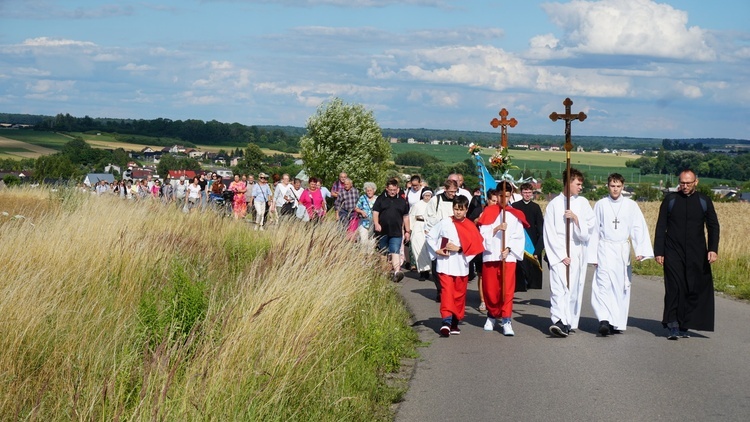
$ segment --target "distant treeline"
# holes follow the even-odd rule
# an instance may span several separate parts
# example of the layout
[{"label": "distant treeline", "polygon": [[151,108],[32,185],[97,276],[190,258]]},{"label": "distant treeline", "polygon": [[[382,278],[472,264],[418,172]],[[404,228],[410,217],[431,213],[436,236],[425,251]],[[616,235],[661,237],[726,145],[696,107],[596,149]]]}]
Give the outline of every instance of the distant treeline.
[{"label": "distant treeline", "polygon": [[126,139],[131,142],[148,143],[144,138],[139,140],[138,136],[178,139],[190,144],[247,146],[250,142],[262,148],[267,148],[291,153],[298,152],[299,135],[293,135],[279,128],[267,129],[257,126],[248,126],[237,123],[223,123],[213,120],[207,122],[191,119],[182,121],[160,118],[151,120],[77,117],[66,114],[59,114],[53,117],[47,116],[37,116],[0,114],[0,118],[6,118],[8,122],[17,122],[21,120],[18,116],[25,116],[28,124],[33,124],[36,130],[68,132],[90,132],[94,131],[137,136]]},{"label": "distant treeline", "polygon": [[[635,149],[654,150],[663,147],[667,150],[685,150],[706,151],[710,148],[721,148],[728,144],[750,144],[750,140],[725,139],[721,138],[671,139],[620,137],[590,136],[573,136],[573,142],[575,146],[583,146],[586,150],[617,149]],[[388,138],[396,138],[403,142],[410,138],[423,142],[427,142],[435,140],[450,140],[462,143],[477,143],[484,146],[500,144],[500,131],[494,133],[486,132],[424,129],[383,129],[384,136]],[[514,133],[509,135],[509,146],[519,145],[562,146],[565,141],[563,135],[539,135]]]},{"label": "distant treeline", "polygon": [[734,155],[715,153],[706,153],[695,151],[662,151],[655,157],[644,156],[637,159],[627,161],[625,166],[639,169],[641,174],[677,174],[681,169],[691,168],[696,171],[699,176],[739,181],[745,181],[750,180],[750,153]]}]

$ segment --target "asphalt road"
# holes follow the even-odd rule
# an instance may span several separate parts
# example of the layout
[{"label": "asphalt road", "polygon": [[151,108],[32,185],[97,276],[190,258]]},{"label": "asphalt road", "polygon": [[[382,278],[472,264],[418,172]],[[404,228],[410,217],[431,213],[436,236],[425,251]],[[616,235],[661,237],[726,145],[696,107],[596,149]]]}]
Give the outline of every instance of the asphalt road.
[{"label": "asphalt road", "polygon": [[716,332],[691,332],[692,338],[669,341],[660,323],[663,299],[662,280],[634,277],[629,326],[623,334],[605,337],[595,335],[598,324],[590,304],[590,268],[579,330],[566,339],[549,336],[549,286],[546,272],[543,289],[515,293],[513,323],[516,337],[504,337],[499,330],[487,333],[482,329],[486,316],[475,309],[479,303],[476,281],[470,283],[467,298],[467,315],[461,326],[462,335],[440,338],[438,334],[440,321],[434,286],[429,280],[423,283],[407,276],[399,287],[406,302],[413,314],[414,326],[425,343],[404,401],[398,407],[396,421],[578,421],[750,421],[750,305],[716,295]]}]

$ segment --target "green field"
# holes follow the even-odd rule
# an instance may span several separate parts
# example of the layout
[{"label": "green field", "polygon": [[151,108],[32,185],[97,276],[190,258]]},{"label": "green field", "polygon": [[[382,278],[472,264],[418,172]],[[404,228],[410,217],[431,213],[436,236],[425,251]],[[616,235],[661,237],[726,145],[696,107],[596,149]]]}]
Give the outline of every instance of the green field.
[{"label": "green field", "polygon": [[[571,152],[571,164],[598,182],[606,180],[607,176],[613,172],[620,172],[628,180],[658,183],[659,179],[658,175],[639,176],[637,169],[626,168],[625,161],[638,158],[635,156],[617,156],[613,154],[604,154],[596,152]],[[559,177],[565,168],[566,156],[564,151],[543,151],[511,150],[513,162],[519,169],[533,172],[542,178],[549,170],[555,177]],[[470,158],[466,147],[453,145],[391,144],[394,156],[404,152],[417,151],[431,155],[447,163],[456,163]],[[481,154],[487,162],[494,150],[486,147]],[[517,177],[520,170],[516,170],[513,174]]]},{"label": "green field", "polygon": [[[42,146],[59,151],[63,145],[70,141],[75,136],[82,138],[94,148],[111,149],[122,148],[127,151],[139,151],[148,146],[157,149],[164,148],[155,141],[152,145],[138,144],[118,141],[114,134],[103,132],[99,134],[73,132],[64,135],[58,133],[27,130],[0,131],[0,136],[34,145]],[[200,145],[196,145],[197,149],[215,153],[221,150],[232,151],[236,149],[238,145]],[[18,159],[19,157],[12,154],[11,148],[4,148],[0,147],[0,158],[7,158]],[[291,154],[276,150],[263,148],[261,149],[266,155],[283,154],[288,154],[296,157],[300,157],[298,153]],[[159,139],[164,140],[165,138],[152,137],[154,140]],[[17,152],[28,151],[19,148]],[[144,136],[138,136],[141,138],[149,138]],[[176,139],[175,143],[181,142]]]},{"label": "green field", "polygon": [[53,149],[60,150],[62,146],[71,140],[70,137],[56,133],[50,132],[44,132],[29,130],[9,130],[5,131],[0,131],[0,136],[7,138],[16,140]]}]

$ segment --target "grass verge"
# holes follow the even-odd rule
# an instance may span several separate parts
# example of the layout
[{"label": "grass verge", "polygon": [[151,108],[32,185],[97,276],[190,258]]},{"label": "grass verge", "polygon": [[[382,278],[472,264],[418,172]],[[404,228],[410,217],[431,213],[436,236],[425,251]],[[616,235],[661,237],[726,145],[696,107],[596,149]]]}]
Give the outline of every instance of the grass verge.
[{"label": "grass verge", "polygon": [[184,214],[156,202],[134,203],[114,198],[35,190],[7,189],[0,192],[0,208],[9,214],[0,218],[0,259],[5,265],[0,285],[0,412],[10,419],[191,420],[391,420],[390,404],[400,399],[404,391],[385,385],[385,373],[397,370],[402,357],[414,356],[417,339],[397,291],[382,276],[380,257],[361,246],[348,243],[334,225],[306,225],[289,222],[276,230],[253,232],[244,224],[209,213]]}]

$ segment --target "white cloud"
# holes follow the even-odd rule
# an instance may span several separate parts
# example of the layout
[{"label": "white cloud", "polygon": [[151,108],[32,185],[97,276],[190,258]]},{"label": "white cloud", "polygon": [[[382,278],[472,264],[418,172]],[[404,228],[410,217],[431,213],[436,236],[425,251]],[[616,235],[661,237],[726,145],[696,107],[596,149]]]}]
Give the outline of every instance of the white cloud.
[{"label": "white cloud", "polygon": [[24,95],[25,98],[30,99],[48,101],[67,101],[76,83],[75,81],[60,81],[44,79],[45,80],[38,80],[32,83],[28,83],[26,86],[28,93]]},{"label": "white cloud", "polygon": [[116,62],[122,60],[122,56],[118,54],[112,53],[100,53],[102,54],[97,54],[91,59],[96,62]]},{"label": "white cloud", "polygon": [[38,37],[38,38],[25,39],[22,43],[23,46],[32,47],[67,47],[71,46],[80,47],[96,47],[96,43],[85,41],[80,41],[65,39],[57,39],[45,37]]},{"label": "white cloud", "polygon": [[154,69],[154,67],[149,65],[144,64],[140,65],[136,65],[135,63],[129,63],[125,65],[118,68],[120,70],[122,70],[134,72],[140,72],[152,70]]},{"label": "white cloud", "polygon": [[51,72],[47,70],[43,70],[35,68],[20,67],[14,69],[13,72],[14,74],[24,76],[50,76]]},{"label": "white cloud", "polygon": [[67,91],[73,88],[76,82],[68,80],[66,81],[60,81],[54,80],[44,79],[42,80],[38,80],[33,83],[27,84],[27,89],[32,92],[39,93],[60,92]]},{"label": "white cloud", "polygon": [[715,59],[716,54],[706,43],[706,31],[696,26],[687,27],[688,16],[686,12],[678,10],[667,4],[657,3],[651,0],[608,0],[594,1],[575,0],[568,3],[547,3],[542,5],[552,21],[562,28],[565,34],[560,44],[561,48],[577,54],[634,55],[697,61],[709,61]]},{"label": "white cloud", "polygon": [[407,97],[407,100],[414,103],[418,103],[422,104],[427,103],[434,106],[452,108],[458,106],[460,102],[460,95],[456,92],[450,92],[443,90],[428,89],[424,90],[412,90]]},{"label": "white cloud", "polygon": [[530,69],[522,60],[500,49],[490,46],[451,46],[428,49],[422,49],[411,52],[394,52],[394,56],[400,56],[401,60],[409,62],[396,71],[381,68],[377,62],[373,62],[368,72],[372,77],[379,78],[403,77],[431,82],[462,84],[472,86],[483,86],[500,90],[508,86],[530,86],[534,80],[530,76]]},{"label": "white cloud", "polygon": [[205,78],[197,79],[191,85],[197,89],[210,89],[219,92],[231,94],[237,94],[237,89],[250,87],[250,71],[246,69],[236,69],[233,63],[226,61],[212,61],[199,64],[199,68],[207,68],[209,71]]},{"label": "white cloud", "polygon": [[540,91],[564,95],[582,95],[594,97],[625,97],[630,95],[630,85],[627,78],[613,77],[600,74],[597,70],[587,69],[577,69],[563,68],[557,69],[543,68],[539,68],[538,71],[535,88]]},{"label": "white cloud", "polygon": [[375,86],[368,86],[349,84],[318,83],[288,84],[273,82],[263,82],[255,84],[255,90],[276,95],[293,96],[297,102],[306,106],[316,107],[325,100],[333,96],[346,97],[356,96],[366,98],[372,97],[379,93],[389,91],[389,89]]},{"label": "white cloud", "polygon": [[463,85],[490,89],[499,91],[528,90],[554,93],[596,96],[614,96],[618,97],[630,95],[630,86],[628,78],[616,75],[611,76],[592,69],[553,68],[530,65],[515,55],[491,46],[452,46],[406,52],[394,53],[397,70],[382,66],[374,60],[368,71],[369,76],[378,79],[396,79],[400,78],[431,83]]},{"label": "white cloud", "polygon": [[699,98],[703,96],[700,86],[690,85],[682,81],[676,82],[676,89],[680,94],[686,98],[694,99]]},{"label": "white cloud", "polygon": [[734,54],[734,56],[738,59],[745,60],[750,59],[750,47],[742,47],[737,50]]},{"label": "white cloud", "polygon": [[562,53],[558,48],[560,41],[552,34],[545,34],[533,37],[529,42],[530,50],[525,54],[527,58],[538,59],[549,59],[566,55],[566,53]]},{"label": "white cloud", "polygon": [[208,105],[221,103],[223,101],[222,97],[214,95],[203,95],[197,94],[193,91],[187,91],[178,95],[179,102],[191,105]]}]

